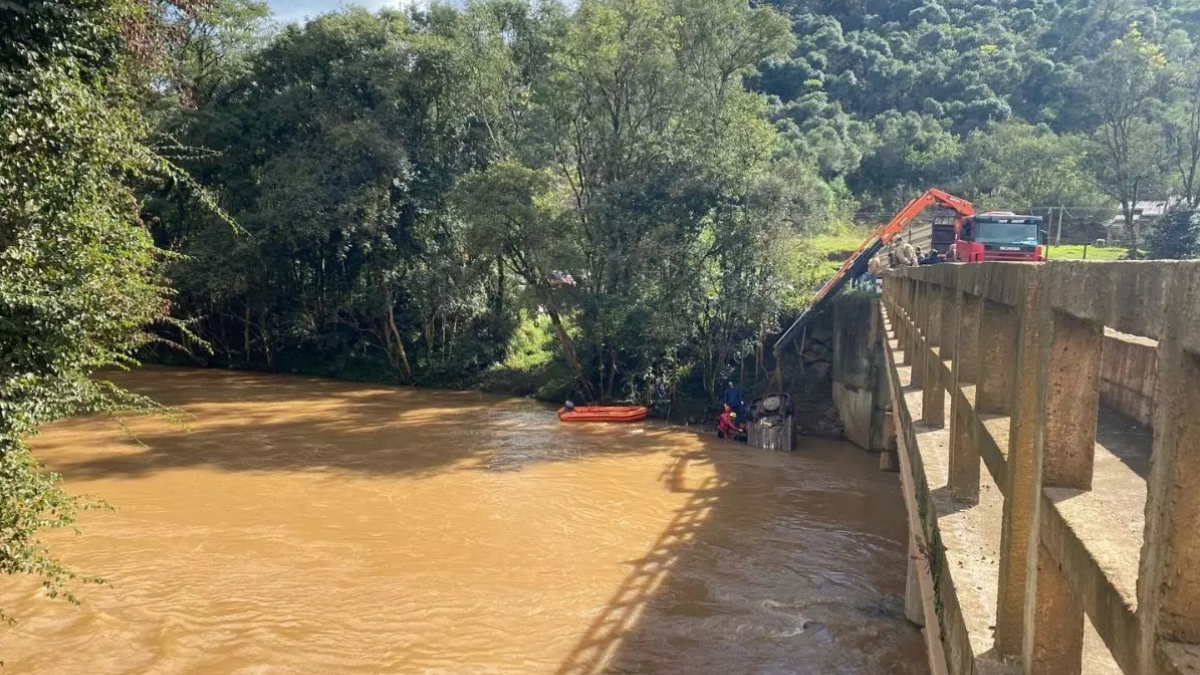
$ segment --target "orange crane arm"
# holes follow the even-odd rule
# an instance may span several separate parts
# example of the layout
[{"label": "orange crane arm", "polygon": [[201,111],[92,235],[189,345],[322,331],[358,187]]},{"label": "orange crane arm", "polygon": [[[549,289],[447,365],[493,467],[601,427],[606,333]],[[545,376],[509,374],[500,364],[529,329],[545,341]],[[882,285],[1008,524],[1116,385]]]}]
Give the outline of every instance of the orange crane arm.
[{"label": "orange crane arm", "polygon": [[975,215],[974,207],[970,202],[940,190],[931,188],[920,196],[912,200],[900,211],[893,218],[889,223],[878,230],[876,234],[883,243],[890,243],[891,239],[906,227],[925,209],[936,204],[940,204],[955,211],[960,217],[967,217]]},{"label": "orange crane arm", "polygon": [[[888,224],[880,226],[873,234],[863,241],[834,276],[823,285],[814,298],[814,302],[821,300],[838,282],[857,261],[865,251],[878,242],[882,245],[887,245],[897,233],[901,232],[925,209],[939,203],[953,210],[961,217],[968,217],[976,214],[971,202],[932,187],[918,197],[912,200],[892,218]],[[874,255],[878,249],[870,251],[870,255]]]}]

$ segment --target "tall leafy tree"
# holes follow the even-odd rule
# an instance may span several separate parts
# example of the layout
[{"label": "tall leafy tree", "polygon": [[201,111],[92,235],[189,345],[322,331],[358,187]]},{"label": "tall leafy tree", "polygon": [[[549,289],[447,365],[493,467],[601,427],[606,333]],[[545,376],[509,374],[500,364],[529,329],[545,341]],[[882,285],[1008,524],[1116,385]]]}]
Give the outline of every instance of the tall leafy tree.
[{"label": "tall leafy tree", "polygon": [[1174,66],[1168,105],[1162,124],[1168,165],[1178,194],[1190,209],[1200,208],[1200,55],[1193,52],[1180,64]]},{"label": "tall leafy tree", "polygon": [[63,492],[56,475],[44,473],[22,440],[47,422],[77,413],[143,406],[147,403],[93,377],[99,369],[132,365],[131,353],[151,339],[146,327],[166,318],[169,297],[162,274],[162,260],[140,218],[133,185],[142,177],[171,169],[145,146],[150,131],[140,107],[166,73],[160,58],[166,44],[165,22],[172,15],[194,9],[183,4],[137,0],[50,0],[35,3],[0,3],[0,550],[0,573],[40,575],[51,596],[69,592],[68,582],[77,576],[54,558],[38,535],[42,529],[69,526],[83,503]]},{"label": "tall leafy tree", "polygon": [[1118,202],[1120,206],[1131,255],[1137,255],[1141,225],[1135,215],[1136,202],[1162,188],[1160,165],[1163,155],[1163,142],[1155,118],[1159,113],[1167,74],[1167,62],[1160,46],[1146,39],[1135,24],[1123,37],[1113,41],[1111,48],[1084,70],[1077,86],[1079,94],[1088,106],[1096,125],[1091,135],[1087,163],[1098,188]]}]

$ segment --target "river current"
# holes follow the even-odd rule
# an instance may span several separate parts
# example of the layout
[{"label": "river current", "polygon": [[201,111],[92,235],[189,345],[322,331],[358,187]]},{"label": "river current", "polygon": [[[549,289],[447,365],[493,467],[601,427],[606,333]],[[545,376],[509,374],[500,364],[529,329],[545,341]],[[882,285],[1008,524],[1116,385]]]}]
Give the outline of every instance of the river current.
[{"label": "river current", "polygon": [[477,394],[389,388],[298,377],[149,367],[117,379],[121,384],[185,411],[183,424],[155,417],[76,419],[52,425],[33,440],[36,456],[64,477],[71,492],[97,495],[116,508],[84,513],[79,534],[56,532],[48,540],[70,566],[107,584],[77,586],[82,606],[44,598],[32,579],[2,579],[0,603],[19,623],[0,630],[2,675],[238,674],[598,675],[602,673],[725,675],[926,674],[920,631],[904,622],[905,520],[897,478],[876,469],[876,458],[838,441],[800,439],[794,454],[754,450],[692,430],[656,424],[563,426],[546,405]]}]

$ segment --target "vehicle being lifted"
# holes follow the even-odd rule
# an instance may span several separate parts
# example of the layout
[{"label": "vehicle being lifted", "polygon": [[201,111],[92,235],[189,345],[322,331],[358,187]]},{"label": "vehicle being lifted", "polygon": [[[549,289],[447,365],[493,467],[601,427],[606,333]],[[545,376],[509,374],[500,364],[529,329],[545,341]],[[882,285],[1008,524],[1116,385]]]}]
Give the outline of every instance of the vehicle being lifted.
[{"label": "vehicle being lifted", "polygon": [[790,395],[783,393],[769,393],[755,400],[751,408],[751,418],[747,430],[748,444],[754,447],[789,452],[793,450],[794,421],[794,409]]}]

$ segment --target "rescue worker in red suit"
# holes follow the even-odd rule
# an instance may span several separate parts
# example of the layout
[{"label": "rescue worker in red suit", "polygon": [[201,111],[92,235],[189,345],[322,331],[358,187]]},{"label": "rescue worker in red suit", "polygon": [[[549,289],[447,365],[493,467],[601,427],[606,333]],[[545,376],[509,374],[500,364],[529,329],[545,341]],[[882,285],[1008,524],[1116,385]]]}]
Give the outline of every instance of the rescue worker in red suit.
[{"label": "rescue worker in red suit", "polygon": [[725,405],[723,410],[718,419],[718,434],[719,438],[734,438],[744,431],[744,427],[740,426],[737,422],[737,415],[729,405]]}]

